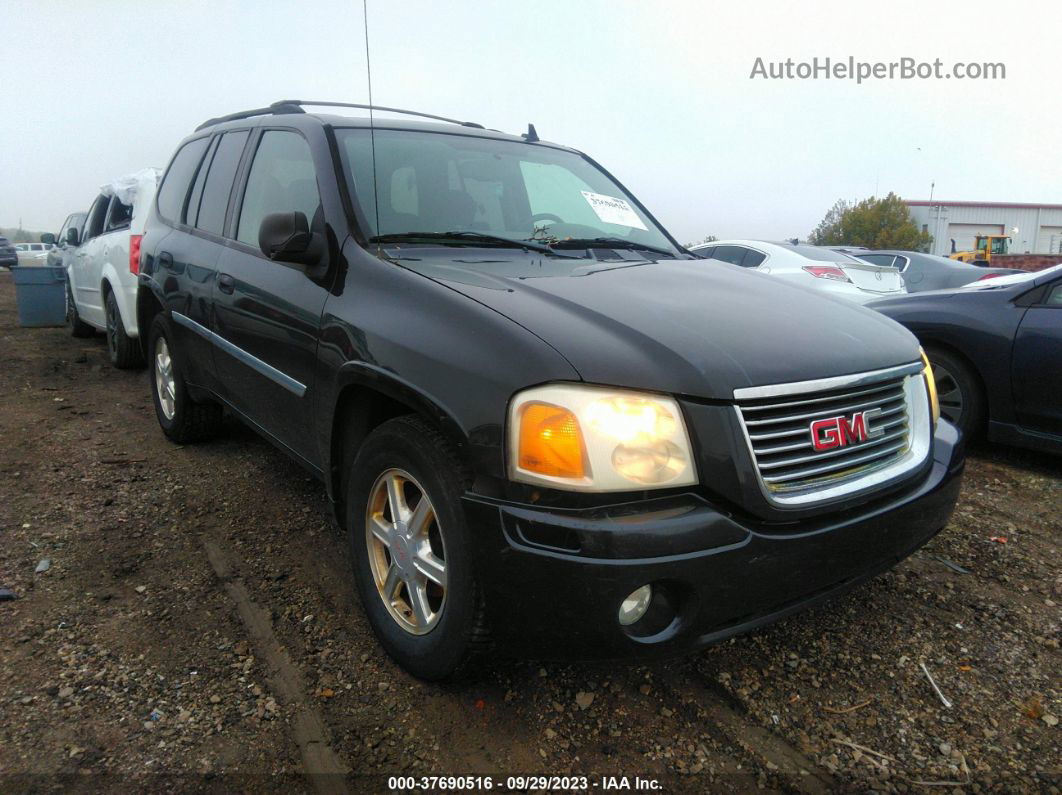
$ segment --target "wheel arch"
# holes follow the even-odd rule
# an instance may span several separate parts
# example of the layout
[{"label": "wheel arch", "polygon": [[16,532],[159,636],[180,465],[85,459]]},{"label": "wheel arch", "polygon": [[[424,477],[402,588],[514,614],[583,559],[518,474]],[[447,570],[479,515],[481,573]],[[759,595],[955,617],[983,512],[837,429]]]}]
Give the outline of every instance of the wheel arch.
[{"label": "wheel arch", "polygon": [[138,328],[141,332],[139,336],[142,351],[146,357],[148,340],[151,324],[156,316],[164,310],[162,302],[150,288],[141,283],[138,287],[135,307]]},{"label": "wheel arch", "polygon": [[991,420],[994,414],[993,407],[994,403],[992,392],[987,387],[987,380],[975,362],[958,347],[945,340],[930,336],[919,336],[919,340],[924,348],[941,350],[955,357],[967,365],[971,373],[976,379],[981,395],[985,402],[987,416],[985,420]]},{"label": "wheel arch", "polygon": [[350,467],[365,438],[382,423],[399,416],[417,415],[435,427],[453,446],[461,460],[467,462],[468,437],[460,424],[449,410],[414,386],[391,373],[364,363],[351,363],[341,368],[337,380],[336,395],[327,426],[329,440],[326,485],[340,523],[344,522],[343,499],[344,482]]}]

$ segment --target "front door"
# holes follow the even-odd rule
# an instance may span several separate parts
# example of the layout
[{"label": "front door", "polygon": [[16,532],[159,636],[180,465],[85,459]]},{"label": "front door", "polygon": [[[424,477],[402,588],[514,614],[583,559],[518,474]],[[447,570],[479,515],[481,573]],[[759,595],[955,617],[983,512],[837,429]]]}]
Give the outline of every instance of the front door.
[{"label": "front door", "polygon": [[1019,422],[1022,427],[1046,432],[1062,436],[1062,278],[1049,285],[1037,304],[1029,307],[1023,317],[1014,341],[1012,368],[1014,398]]},{"label": "front door", "polygon": [[258,248],[258,234],[262,219],[270,213],[298,211],[320,222],[321,203],[309,144],[299,133],[289,130],[265,130],[259,137],[247,175],[242,201],[236,202],[233,229],[235,239],[220,255],[213,295],[216,369],[225,399],[240,412],[314,467],[321,467],[323,458],[315,443],[313,420],[314,376],[320,320],[327,295],[325,287],[308,276],[303,267],[271,261]]}]

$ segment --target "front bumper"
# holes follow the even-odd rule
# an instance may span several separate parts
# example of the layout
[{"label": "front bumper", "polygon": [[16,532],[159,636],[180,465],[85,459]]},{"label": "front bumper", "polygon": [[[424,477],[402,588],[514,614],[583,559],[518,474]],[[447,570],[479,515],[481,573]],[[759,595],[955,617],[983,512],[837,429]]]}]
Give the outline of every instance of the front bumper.
[{"label": "front bumper", "polygon": [[[962,442],[955,428],[942,420],[935,433],[932,468],[915,483],[881,501],[792,524],[761,524],[735,518],[695,495],[681,495],[601,508],[561,511],[467,496],[463,504],[475,542],[478,573],[485,595],[493,635],[520,655],[552,659],[600,659],[671,655],[707,646],[814,606],[890,568],[931,539],[946,524],[958,496],[964,463]],[[644,619],[625,629],[617,621],[618,606],[629,593],[649,582],[657,595]]]}]

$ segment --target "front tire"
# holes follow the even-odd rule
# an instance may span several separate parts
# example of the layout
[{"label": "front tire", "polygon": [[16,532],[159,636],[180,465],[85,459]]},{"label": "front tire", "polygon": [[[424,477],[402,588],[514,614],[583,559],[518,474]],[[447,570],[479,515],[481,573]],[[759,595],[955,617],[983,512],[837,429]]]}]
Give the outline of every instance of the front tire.
[{"label": "front tire", "polygon": [[108,291],[105,305],[107,345],[110,359],[113,365],[120,369],[130,369],[142,367],[144,363],[141,349],[138,340],[127,336],[114,292]]},{"label": "front tire", "polygon": [[982,387],[977,376],[966,362],[956,355],[938,348],[926,348],[926,354],[929,359],[937,389],[941,414],[960,429],[965,436],[976,437],[984,428],[986,403]]},{"label": "front tire", "polygon": [[181,444],[206,440],[216,436],[222,422],[222,409],[218,404],[193,401],[188,393],[180,367],[180,358],[174,348],[172,329],[166,316],[160,312],[153,320],[150,328],[148,349],[151,359],[151,381],[152,395],[158,421],[165,435],[174,442]]},{"label": "front tire", "polygon": [[474,576],[470,539],[460,499],[470,480],[450,444],[430,424],[415,416],[403,416],[382,424],[367,437],[352,465],[347,484],[346,515],[356,585],[365,613],[382,646],[403,668],[421,679],[437,681],[463,673],[488,644],[483,601]]}]

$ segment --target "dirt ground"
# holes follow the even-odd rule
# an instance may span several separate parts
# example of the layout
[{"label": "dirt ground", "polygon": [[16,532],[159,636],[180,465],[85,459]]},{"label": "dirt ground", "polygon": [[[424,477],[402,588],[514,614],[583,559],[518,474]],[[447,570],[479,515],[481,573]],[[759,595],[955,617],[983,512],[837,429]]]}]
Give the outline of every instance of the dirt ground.
[{"label": "dirt ground", "polygon": [[[381,652],[355,600],[344,539],[332,521],[323,488],[266,443],[234,423],[217,442],[184,448],[167,443],[156,424],[145,372],[118,372],[107,363],[103,339],[75,340],[63,329],[18,329],[10,275],[0,272],[0,586],[19,598],[0,602],[0,791],[97,790],[388,791],[388,775],[494,775],[499,790],[509,774],[587,775],[591,790],[604,789],[610,775],[656,779],[663,791],[1060,791],[1060,650],[1062,459],[992,446],[973,450],[957,513],[941,535],[901,566],[835,602],[691,657],[654,665],[574,665],[498,660],[478,680],[447,686],[426,685],[404,674]],[[923,664],[951,706],[933,691]]]}]

